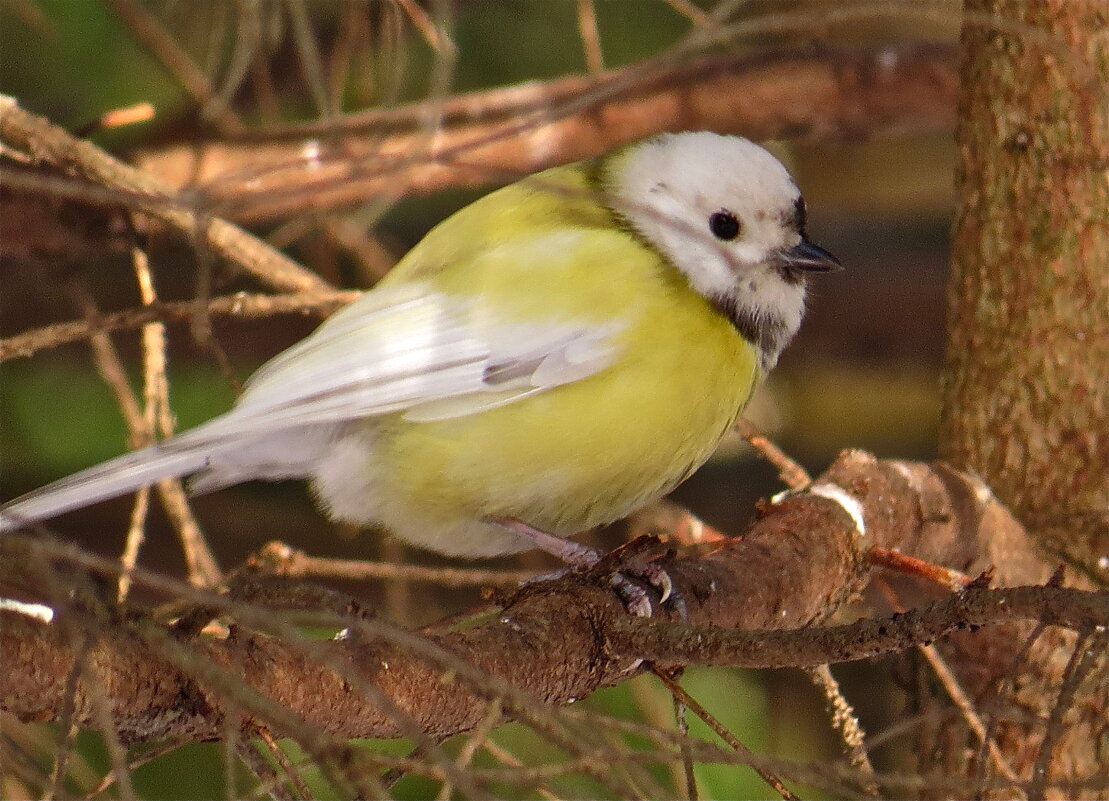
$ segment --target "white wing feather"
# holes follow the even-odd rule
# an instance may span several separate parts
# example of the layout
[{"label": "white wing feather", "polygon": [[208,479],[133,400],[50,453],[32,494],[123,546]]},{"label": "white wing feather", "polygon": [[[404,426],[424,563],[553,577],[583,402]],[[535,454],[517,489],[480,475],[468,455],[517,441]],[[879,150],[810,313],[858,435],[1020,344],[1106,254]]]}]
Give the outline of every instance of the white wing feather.
[{"label": "white wing feather", "polygon": [[111,460],[37,490],[5,505],[0,514],[0,530],[7,530],[126,493],[160,479],[201,472],[194,486],[199,489],[211,489],[255,478],[308,477],[343,423],[402,411],[412,421],[443,419],[481,412],[591,375],[610,365],[615,358],[614,325],[479,323],[464,303],[416,285],[375,290],[334,315],[312,335],[268,362],[253,375],[237,405],[225,414],[165,442]]}]

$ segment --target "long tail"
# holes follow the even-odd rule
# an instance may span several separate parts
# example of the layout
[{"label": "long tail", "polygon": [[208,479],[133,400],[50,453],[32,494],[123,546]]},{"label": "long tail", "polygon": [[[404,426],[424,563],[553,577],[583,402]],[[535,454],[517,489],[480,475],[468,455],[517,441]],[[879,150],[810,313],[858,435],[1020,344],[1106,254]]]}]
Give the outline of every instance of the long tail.
[{"label": "long tail", "polygon": [[26,494],[0,507],[0,532],[14,530],[68,511],[122,495],[162,479],[184,476],[205,469],[213,450],[219,449],[210,436],[194,436],[202,433],[200,429],[195,429],[179,437],[123,455],[69,476]]}]

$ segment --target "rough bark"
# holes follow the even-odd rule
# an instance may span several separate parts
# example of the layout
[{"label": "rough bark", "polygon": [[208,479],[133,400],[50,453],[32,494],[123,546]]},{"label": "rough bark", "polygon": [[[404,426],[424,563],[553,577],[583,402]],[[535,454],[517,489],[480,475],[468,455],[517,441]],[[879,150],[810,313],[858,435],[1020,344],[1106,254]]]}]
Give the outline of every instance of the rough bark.
[{"label": "rough bark", "polygon": [[[300,609],[333,609],[353,633],[341,640],[308,642],[281,623],[264,591],[251,587],[221,598],[179,588],[202,599],[201,623],[216,614],[235,622],[227,637],[196,636],[180,624],[170,627],[114,610],[95,611],[68,590],[79,583],[36,572],[46,554],[58,565],[73,561],[84,568],[114,569],[70,547],[12,540],[0,553],[0,584],[52,604],[60,613],[53,624],[11,614],[0,631],[8,681],[0,684],[0,708],[27,720],[56,720],[64,715],[69,682],[76,675],[75,721],[94,726],[98,699],[110,708],[116,732],[126,741],[159,738],[202,739],[221,736],[230,714],[240,715],[233,727],[263,724],[278,733],[301,734],[305,725],[328,735],[381,737],[406,734],[406,724],[423,733],[444,736],[473,727],[488,713],[489,698],[500,698],[508,717],[537,715],[534,698],[558,705],[627,679],[638,655],[685,663],[785,666],[864,658],[909,647],[963,626],[979,626],[999,618],[995,601],[970,615],[957,595],[929,629],[906,627],[912,619],[874,623],[871,630],[833,630],[816,627],[852,598],[870,578],[869,550],[874,546],[899,550],[977,572],[999,557],[989,549],[998,542],[1021,551],[1023,532],[1003,507],[973,479],[939,466],[874,458],[860,451],[847,451],[807,490],[765,505],[761,517],[742,538],[721,543],[710,553],[677,560],[666,567],[688,608],[688,624],[667,628],[657,617],[626,626],[626,614],[611,591],[574,577],[530,586],[493,615],[454,629],[415,635],[376,622],[331,596],[300,594]],[[1011,599],[1012,614],[1077,627],[1109,621],[1105,597],[1079,601],[1042,596],[1040,611]]]},{"label": "rough bark", "polygon": [[[952,464],[980,475],[1025,525],[1037,546],[1034,554],[997,549],[998,578],[1001,584],[1020,584],[1062,559],[1071,566],[1067,581],[1105,583],[1109,550],[1109,97],[1108,5],[1099,0],[967,0],[961,73],[963,87],[957,128],[959,205],[954,229],[941,453]],[[1105,775],[1104,757],[1109,739],[1109,670],[1104,653],[1094,654],[1072,700],[1065,679],[1075,668],[1076,638],[1050,629],[1026,649],[1030,626],[996,628],[990,638],[956,639],[947,653],[960,680],[995,727],[999,745],[1017,776],[1031,777],[1030,797],[1044,796],[1044,777]],[[962,722],[932,727],[923,734],[919,754],[936,775],[979,775],[976,751]],[[938,702],[923,693],[920,706],[934,712]]]},{"label": "rough bark", "polygon": [[1109,97],[1109,6],[1102,0],[970,0],[967,9],[993,14],[1019,28],[1000,31],[978,24],[968,25],[964,38],[963,85],[958,132],[960,202],[953,238],[942,455],[950,462],[976,471],[1029,528],[1104,580],[1109,574],[1096,560],[1109,553]]}]

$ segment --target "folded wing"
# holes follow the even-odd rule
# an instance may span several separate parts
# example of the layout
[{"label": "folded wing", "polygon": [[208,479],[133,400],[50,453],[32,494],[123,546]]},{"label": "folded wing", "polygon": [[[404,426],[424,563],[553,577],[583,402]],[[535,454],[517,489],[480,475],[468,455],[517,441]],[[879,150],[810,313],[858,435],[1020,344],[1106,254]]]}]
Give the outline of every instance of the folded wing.
[{"label": "folded wing", "polygon": [[313,335],[266,363],[251,379],[233,410],[181,435],[95,466],[16,499],[0,509],[0,530],[7,530],[129,492],[160,479],[199,473],[194,487],[203,491],[255,478],[272,479],[307,477],[344,424],[363,418],[402,413],[411,421],[442,419],[472,414],[585,378],[602,370],[616,358],[615,325],[585,325],[553,322],[531,323],[491,320],[473,313],[466,301],[448,297],[419,284],[377,289],[330,318]]}]

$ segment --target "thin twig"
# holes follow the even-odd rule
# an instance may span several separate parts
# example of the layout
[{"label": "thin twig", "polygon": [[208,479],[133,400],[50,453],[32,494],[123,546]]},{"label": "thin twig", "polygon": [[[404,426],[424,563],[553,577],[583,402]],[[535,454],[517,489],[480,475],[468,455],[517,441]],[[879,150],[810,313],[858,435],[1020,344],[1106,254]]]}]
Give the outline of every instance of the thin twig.
[{"label": "thin twig", "polygon": [[1000,715],[995,711],[1001,708],[1002,689],[1007,683],[1015,694],[1016,690],[1018,670],[1027,658],[1032,648],[1047,627],[1042,623],[1037,623],[1011,661],[1009,667],[996,686],[994,702],[988,707],[989,711],[986,728],[986,739],[980,743],[976,759],[975,788],[974,797],[984,796],[988,760],[986,758],[987,743],[994,741]]},{"label": "thin twig", "polygon": [[[484,750],[500,763],[515,768],[523,768],[523,763],[507,750],[492,740],[488,738],[483,744]],[[528,789],[539,795],[547,801],[556,801],[561,797],[554,794],[547,786],[545,780]]]},{"label": "thin twig", "polygon": [[74,301],[85,316],[90,334],[87,339],[98,371],[114,396],[128,431],[128,446],[133,449],[149,444],[149,435],[145,433],[142,411],[132,391],[120,358],[107,334],[99,330],[96,321],[100,314],[91,295],[83,282],[78,281],[71,285]]},{"label": "thin twig", "polygon": [[974,579],[962,572],[926,561],[901,552],[897,550],[874,546],[867,551],[867,558],[872,563],[902,573],[927,579],[952,592],[958,592],[970,585]]},{"label": "thin twig", "polygon": [[843,694],[838,682],[832,673],[830,666],[826,664],[804,671],[822,692],[831,712],[831,721],[834,729],[839,733],[841,741],[846,750],[850,764],[858,770],[862,780],[862,790],[868,797],[876,798],[880,797],[880,789],[876,781],[874,768],[870,760],[866,744],[866,735],[854,710]]},{"label": "thin twig", "polygon": [[761,430],[745,418],[741,417],[737,420],[736,428],[742,437],[765,459],[778,469],[780,478],[791,490],[798,491],[802,490],[810,484],[812,480],[806,470],[769,439]]},{"label": "thin twig", "polygon": [[1028,801],[1041,801],[1045,798],[1054,749],[1063,733],[1063,717],[1072,708],[1078,687],[1100,659],[1104,658],[1109,637],[1104,629],[1096,634],[1088,631],[1080,633],[1063,673],[1056,701],[1052,706],[1032,771],[1031,783],[1027,792]]},{"label": "thin twig", "polygon": [[257,727],[256,732],[264,744],[274,760],[285,774],[296,789],[302,799],[310,799],[314,797],[303,778],[283,750],[268,728],[263,725]]},{"label": "thin twig", "polygon": [[124,107],[115,108],[105,112],[90,124],[74,131],[77,136],[84,137],[94,132],[152,120],[156,114],[156,110],[153,104],[144,101]]},{"label": "thin twig", "polygon": [[236,743],[235,748],[241,760],[260,782],[262,790],[277,801],[295,801],[293,794],[270,762],[266,760],[253,743],[245,737],[241,737]]},{"label": "thin twig", "polygon": [[424,9],[414,0],[396,0],[397,4],[403,11],[420,34],[431,47],[438,52],[453,46]]},{"label": "thin twig", "polygon": [[[82,285],[74,284],[75,298],[90,320],[89,342],[98,371],[112,391],[127,427],[130,448],[136,448],[150,444],[153,440],[152,432],[147,426],[143,413],[132,391],[120,358],[108,335],[102,331],[98,331],[94,321],[99,313],[92,298]],[[220,580],[220,572],[214,556],[208,547],[188,508],[188,504],[181,482],[175,479],[164,479],[156,484],[163,505],[173,521],[183,548],[190,581],[197,586],[216,586]]]},{"label": "thin twig", "polygon": [[[478,724],[469,734],[457,756],[455,762],[459,770],[463,770],[469,766],[477,752],[488,739],[496,726],[504,721],[504,713],[499,699],[492,699],[489,704],[489,709],[487,713]],[[453,788],[449,781],[444,781],[436,797],[436,801],[448,801],[453,793]]]},{"label": "thin twig", "polygon": [[[973,703],[936,647],[930,644],[917,644],[917,648],[928,662],[949,697],[955,705],[980,744],[988,748],[991,760],[999,772],[1009,781],[1015,784],[1019,782],[1019,778],[998,746],[995,740],[987,738],[986,728]],[[893,610],[898,613],[904,613],[906,608],[888,582],[875,580],[874,584],[883,594]]]},{"label": "thin twig", "polygon": [[995,739],[987,739],[986,729],[972,702],[960,685],[957,678],[935,646],[923,644],[916,646],[928,662],[946,692],[958,709],[980,744],[984,744],[988,749],[991,761],[1005,779],[1015,784],[1020,782],[1019,778],[998,746]]},{"label": "thin twig", "polygon": [[[153,322],[144,325],[142,330],[144,419],[146,430],[152,432],[160,426],[162,436],[171,436],[173,424],[170,414],[166,373],[165,330],[164,324]],[[149,487],[143,487],[135,494],[129,528],[121,558],[121,571],[118,581],[117,598],[121,603],[126,597],[130,587],[131,577],[145,534],[145,522],[149,504]],[[157,300],[147,253],[136,243],[131,249],[132,260],[143,306],[149,306]],[[132,223],[130,236],[135,237],[136,233]]]},{"label": "thin twig", "polygon": [[696,699],[689,695],[681,685],[664,671],[655,669],[651,671],[663,682],[673,695],[675,699],[679,701],[705,722],[720,738],[739,754],[750,759],[750,767],[773,789],[786,801],[799,801],[798,797],[787,788],[780,778],[756,764],[757,757],[703,706]]},{"label": "thin twig", "polygon": [[186,91],[223,133],[230,134],[241,132],[244,128],[242,122],[234,112],[224,104],[214,105],[216,93],[207,77],[196,65],[190,55],[181,48],[176,37],[167,30],[156,16],[134,0],[105,0],[106,4],[116,13],[139,42],[149,50],[168,70]]},{"label": "thin twig", "polygon": [[[125,775],[129,776],[131,772],[140,767],[163,757],[181,747],[181,742],[169,741],[147,750],[140,756],[133,756],[127,761]],[[100,781],[98,785],[84,796],[85,801],[103,797],[103,793],[110,787],[117,782],[119,777],[115,769],[107,772]]]},{"label": "thin twig", "polygon": [[230,53],[223,77],[213,95],[201,108],[201,113],[205,118],[219,120],[230,107],[232,101],[246,79],[253,63],[258,57],[262,47],[263,21],[260,17],[264,10],[260,3],[239,2],[237,20]]},{"label": "thin twig", "polygon": [[[193,319],[196,313],[196,301],[157,302],[147,306],[97,316],[92,320],[86,319],[57,323],[31,330],[0,340],[0,363],[14,358],[29,357],[41,350],[87,339],[94,332],[109,332],[137,329],[152,321],[177,322]],[[241,319],[254,319],[286,314],[311,314],[323,317],[361,296],[363,292],[352,290],[309,295],[296,294],[280,295],[265,295],[241,293],[213,298],[207,304],[204,314],[214,317],[224,316]]]},{"label": "thin twig", "polygon": [[689,0],[663,0],[678,13],[687,18],[695,24],[702,24],[708,20],[708,15]]},{"label": "thin twig", "polygon": [[354,580],[381,579],[403,581],[418,581],[438,584],[445,587],[492,586],[516,586],[535,577],[536,571],[456,568],[444,568],[362,560],[351,560],[311,556],[304,552],[279,542],[271,542],[266,545],[251,559],[251,563],[277,575],[289,577],[324,577]]},{"label": "thin twig", "polygon": [[[53,801],[64,796],[64,789],[69,759],[75,752],[76,739],[81,727],[72,722],[72,706],[76,683],[78,662],[75,662],[75,670],[71,672],[71,678],[66,682],[67,702],[62,714],[63,725],[57,726],[57,745],[49,778],[49,790],[44,797],[45,801]],[[82,654],[82,659],[88,654]]]},{"label": "thin twig", "polygon": [[327,83],[328,105],[339,115],[344,107],[344,96],[350,75],[356,40],[365,35],[365,9],[358,3],[348,3],[343,6],[338,25],[338,29],[327,56]]},{"label": "thin twig", "polygon": [[[672,786],[670,791],[657,794],[662,797],[677,796],[680,789],[693,787],[692,793],[696,793],[692,754],[688,744],[688,718],[685,707],[669,692],[660,693],[658,685],[645,681],[635,680],[627,684],[632,700],[645,724],[656,731],[673,727],[679,736],[672,758],[662,760],[669,773]],[[637,736],[625,728],[619,728],[624,735]],[[671,673],[678,679],[681,674],[681,669],[676,669]],[[644,736],[658,744],[659,740],[645,733]]]},{"label": "thin twig", "polygon": [[333,118],[336,113],[330,102],[330,96],[323,70],[322,61],[304,0],[286,0],[296,52],[301,71],[301,75],[308,87],[319,117],[325,120]]},{"label": "thin twig", "polygon": [[577,0],[577,14],[579,35],[581,39],[588,72],[592,75],[598,75],[604,71],[604,61],[594,0]]},{"label": "thin twig", "polygon": [[[685,782],[686,796],[687,801],[698,801],[698,788],[694,766],[694,760],[689,743],[690,733],[688,718],[688,708],[678,697],[671,695],[672,699],[677,731],[682,737],[682,741],[679,747],[683,777]],[[674,676],[676,682],[678,677]]]},{"label": "thin twig", "polygon": [[[212,252],[278,289],[311,293],[331,292],[333,288],[316,275],[233,224],[218,218],[207,218],[204,225],[199,224],[202,217],[184,194],[169,188],[148,174],[124,164],[90,142],[75,138],[46,119],[23,110],[14,98],[0,94],[0,139],[7,145],[27,152],[39,163],[78,173],[96,186],[114,190],[113,203],[141,209],[190,237],[199,230]],[[53,189],[62,190],[65,182],[76,196],[81,197],[81,185],[68,179],[52,183]],[[36,175],[23,182],[33,188],[47,182],[46,177]],[[5,174],[5,182],[11,186],[21,183],[11,174]]]},{"label": "thin twig", "polygon": [[145,524],[149,508],[150,486],[141,487],[134,493],[123,550],[119,556],[121,568],[117,583],[117,602],[124,603],[132,585],[132,575],[138,560],[138,556],[145,539]]}]

